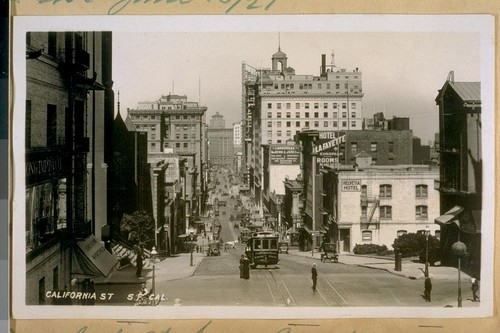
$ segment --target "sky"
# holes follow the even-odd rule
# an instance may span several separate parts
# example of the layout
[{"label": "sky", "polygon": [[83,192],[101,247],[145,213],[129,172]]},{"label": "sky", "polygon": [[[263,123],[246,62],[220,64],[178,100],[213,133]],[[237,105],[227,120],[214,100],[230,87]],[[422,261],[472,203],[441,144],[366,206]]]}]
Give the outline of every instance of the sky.
[{"label": "sky", "polygon": [[300,75],[319,75],[322,54],[326,54],[327,64],[331,64],[333,50],[335,66],[351,71],[358,67],[363,76],[363,117],[370,117],[376,112],[384,112],[386,118],[397,117],[410,117],[410,126],[416,136],[421,138],[423,144],[428,144],[438,130],[438,108],[434,100],[447,78],[450,71],[454,71],[455,82],[481,81],[481,61],[479,32],[311,32],[291,31],[254,32],[113,32],[113,86],[115,93],[120,92],[121,112],[124,117],[126,108],[135,108],[138,101],[154,101],[169,93],[187,96],[189,101],[197,101],[208,108],[207,121],[217,112],[223,115],[228,127],[233,123],[241,120],[241,65],[243,61],[256,68],[271,67],[271,56],[280,49],[288,56],[288,64]]}]

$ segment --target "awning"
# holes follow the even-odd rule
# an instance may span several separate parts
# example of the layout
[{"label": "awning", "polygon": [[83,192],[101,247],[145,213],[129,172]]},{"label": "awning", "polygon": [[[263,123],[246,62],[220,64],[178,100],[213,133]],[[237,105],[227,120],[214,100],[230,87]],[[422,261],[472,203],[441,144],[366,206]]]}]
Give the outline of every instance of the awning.
[{"label": "awning", "polygon": [[435,219],[435,223],[440,224],[440,225],[454,223],[453,219],[457,217],[464,209],[463,207],[458,206],[454,206],[453,208],[448,211],[444,214]]},{"label": "awning", "polygon": [[85,240],[77,241],[76,245],[72,254],[73,258],[72,274],[77,275],[104,277],[109,277],[117,267],[119,263],[117,259],[105,249],[103,245],[92,235],[89,235]]},{"label": "awning", "polygon": [[293,227],[289,229],[286,231],[286,234],[296,234],[300,233],[295,229],[297,228]]}]

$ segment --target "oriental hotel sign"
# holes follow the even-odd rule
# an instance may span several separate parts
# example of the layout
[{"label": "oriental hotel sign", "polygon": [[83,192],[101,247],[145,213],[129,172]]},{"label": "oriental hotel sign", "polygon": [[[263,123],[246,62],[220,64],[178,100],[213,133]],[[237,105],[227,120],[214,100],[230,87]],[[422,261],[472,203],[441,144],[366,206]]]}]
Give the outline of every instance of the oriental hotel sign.
[{"label": "oriental hotel sign", "polygon": [[25,170],[26,180],[27,185],[43,182],[55,179],[62,178],[66,169],[65,165],[66,163],[61,153],[50,153],[44,152],[42,153],[31,153],[27,155]]}]

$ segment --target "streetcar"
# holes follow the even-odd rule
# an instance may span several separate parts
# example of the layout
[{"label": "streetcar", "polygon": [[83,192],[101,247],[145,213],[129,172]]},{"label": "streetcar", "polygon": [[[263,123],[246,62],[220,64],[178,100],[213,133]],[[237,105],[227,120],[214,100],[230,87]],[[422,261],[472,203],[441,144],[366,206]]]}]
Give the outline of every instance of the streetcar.
[{"label": "streetcar", "polygon": [[240,243],[246,243],[249,238],[251,237],[252,233],[250,230],[250,229],[242,227],[241,229],[240,227],[240,240],[239,238]]},{"label": "streetcar", "polygon": [[250,267],[255,268],[259,265],[263,265],[266,267],[269,265],[274,265],[278,264],[279,258],[278,240],[278,236],[275,232],[269,231],[254,232],[251,237],[248,239],[246,249],[246,255],[250,262]]}]

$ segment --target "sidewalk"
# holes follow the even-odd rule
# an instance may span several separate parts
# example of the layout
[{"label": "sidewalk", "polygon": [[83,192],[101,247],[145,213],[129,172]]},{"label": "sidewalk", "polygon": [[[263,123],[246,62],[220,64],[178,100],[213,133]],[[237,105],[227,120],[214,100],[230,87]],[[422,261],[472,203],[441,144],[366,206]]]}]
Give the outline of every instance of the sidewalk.
[{"label": "sidewalk", "polygon": [[[202,253],[193,252],[193,266],[191,266],[191,253],[183,253],[175,255],[175,256],[158,259],[154,267],[156,276],[161,276],[161,281],[168,281],[186,278],[192,276],[202,261],[205,255]],[[96,284],[139,284],[143,282],[150,284],[153,276],[153,266],[152,263],[143,268],[141,277],[136,277],[136,267],[132,265],[128,265],[118,269],[108,279],[102,278],[93,279]]]},{"label": "sidewalk", "polygon": [[[363,255],[358,255],[346,253],[341,253],[339,256],[339,263],[383,270],[393,274],[412,279],[424,279],[424,275],[423,271],[426,266],[422,263],[416,263],[409,260],[402,260],[401,271],[396,271],[394,259],[390,258],[385,258]],[[431,279],[440,280],[450,279],[456,281],[458,276],[457,269],[453,267],[441,266],[429,266],[429,274]],[[317,251],[311,252],[312,251],[302,252],[292,248],[289,250],[289,254],[320,260],[321,252]],[[470,282],[470,276],[461,271],[461,280],[465,282]]]}]

